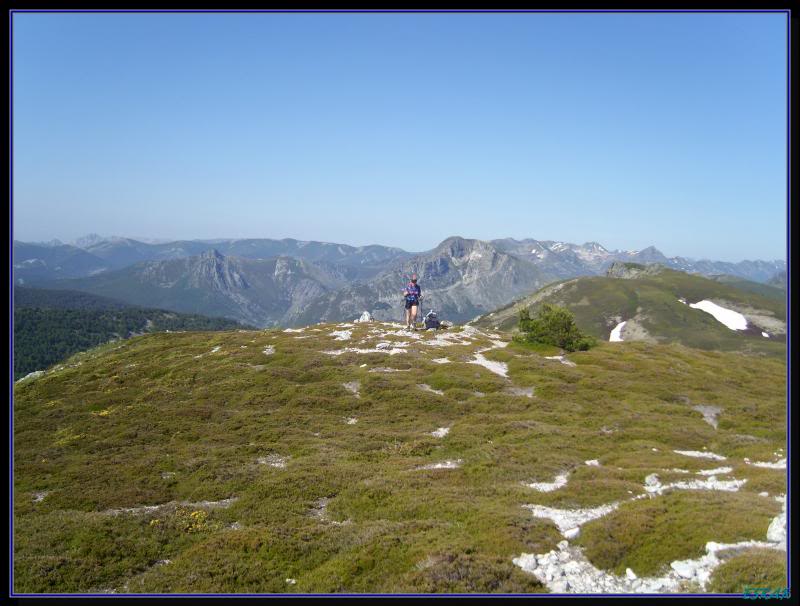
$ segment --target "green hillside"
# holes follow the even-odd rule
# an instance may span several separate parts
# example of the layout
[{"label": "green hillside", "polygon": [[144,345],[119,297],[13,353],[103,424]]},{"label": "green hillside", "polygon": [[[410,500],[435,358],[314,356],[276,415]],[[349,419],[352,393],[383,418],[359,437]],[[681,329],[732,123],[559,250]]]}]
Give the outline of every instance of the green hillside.
[{"label": "green hillside", "polygon": [[[150,334],[96,348],[14,386],[14,590],[20,592],[214,593],[351,592],[545,592],[553,588],[514,562],[521,554],[553,551],[565,539],[551,520],[533,516],[525,504],[570,509],[620,503],[616,511],[585,524],[576,540],[598,568],[623,577],[628,567],[638,575],[668,574],[672,560],[702,557],[707,542],[762,541],[782,506],[772,497],[786,493],[786,470],[758,467],[747,461],[772,461],[786,442],[785,362],[776,358],[694,350],[678,345],[608,344],[558,360],[509,341],[510,335],[464,327],[438,333],[400,333],[395,325],[368,323],[353,325],[320,324],[295,332],[273,330]],[[708,476],[698,472],[724,464],[673,452],[705,450],[726,457],[720,479],[747,480],[737,491],[675,489],[643,500],[645,479],[656,472],[663,482]],[[738,548],[736,562],[757,557],[773,578],[785,578],[785,551],[770,550],[769,558]],[[724,587],[754,582],[750,567],[738,565],[725,568]],[[558,473],[568,474],[564,487],[541,493],[525,483],[551,482]],[[719,407],[718,428],[705,421],[698,405]],[[701,590],[687,581],[681,589]]]},{"label": "green hillside", "polygon": [[73,354],[107,342],[147,332],[189,330],[229,330],[243,326],[234,320],[135,307],[113,300],[87,293],[17,287],[15,291],[14,324],[14,380],[18,379],[32,372],[45,369]]},{"label": "green hillside", "polygon": [[[532,311],[544,302],[566,307],[575,315],[576,324],[583,330],[599,339],[607,341],[613,328],[622,321],[628,321],[626,340],[641,340],[652,343],[678,343],[699,349],[760,353],[779,356],[785,355],[786,312],[784,298],[775,296],[774,289],[763,285],[760,292],[742,288],[740,282],[728,283],[668,269],[628,279],[615,277],[583,277],[551,284],[536,293],[481,317],[472,323],[476,326],[514,331],[517,326],[519,309],[524,307]],[[733,331],[703,310],[692,308],[687,304],[710,300],[726,308],[741,312],[748,318],[748,330]],[[761,332],[766,331],[770,336],[766,339]]]}]

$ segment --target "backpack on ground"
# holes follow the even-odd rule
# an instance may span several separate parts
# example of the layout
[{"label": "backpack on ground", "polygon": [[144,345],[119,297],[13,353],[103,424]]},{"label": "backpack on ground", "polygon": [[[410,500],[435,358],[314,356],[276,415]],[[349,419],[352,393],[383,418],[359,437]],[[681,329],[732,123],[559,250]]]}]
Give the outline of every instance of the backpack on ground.
[{"label": "backpack on ground", "polygon": [[432,328],[436,329],[440,328],[441,324],[438,318],[438,316],[434,310],[430,310],[424,317],[424,325],[426,329]]}]

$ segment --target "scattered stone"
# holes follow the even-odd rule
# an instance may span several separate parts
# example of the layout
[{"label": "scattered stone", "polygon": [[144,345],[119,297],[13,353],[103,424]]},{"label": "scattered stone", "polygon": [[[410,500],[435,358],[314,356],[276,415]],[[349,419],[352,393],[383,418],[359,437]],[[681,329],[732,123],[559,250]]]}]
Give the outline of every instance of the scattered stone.
[{"label": "scattered stone", "polygon": [[336,340],[349,340],[352,334],[352,330],[342,330],[340,331],[334,331],[330,333],[330,336],[334,336]]},{"label": "scattered stone", "polygon": [[455,460],[446,460],[443,462],[425,465],[415,468],[418,470],[447,469],[454,469],[460,467],[462,463],[462,459],[457,459]]},{"label": "scattered stone", "polygon": [[618,508],[619,504],[617,501],[608,505],[604,505],[596,508],[586,509],[557,509],[534,504],[528,505],[523,505],[523,508],[530,509],[534,517],[551,519],[562,534],[574,528],[578,528],[582,525],[591,520],[599,518],[609,514]]},{"label": "scattered stone", "polygon": [[344,421],[346,424],[351,425],[356,424],[358,420],[356,417],[348,417],[350,418],[345,418]]},{"label": "scattered stone", "polygon": [[360,398],[360,392],[359,394],[360,386],[360,381],[352,381],[354,382],[342,383],[343,387],[355,395],[356,398]]},{"label": "scattered stone", "polygon": [[696,405],[692,407],[692,409],[702,414],[705,421],[711,425],[714,429],[718,428],[717,416],[722,412],[721,408],[715,406],[703,405]]},{"label": "scattered stone", "polygon": [[708,476],[712,476],[726,474],[730,473],[733,469],[730,467],[721,467],[717,468],[708,470],[701,470],[695,473],[698,475]]},{"label": "scattered stone", "polygon": [[446,358],[438,358],[431,360],[435,363],[439,364],[443,364],[450,363],[450,361],[449,359],[445,357]]},{"label": "scattered stone", "polygon": [[600,464],[598,460],[588,460],[584,463],[588,466],[600,466]]},{"label": "scattered stone", "polygon": [[553,482],[549,482],[530,483],[524,485],[540,492],[550,492],[567,485],[569,472],[563,472],[563,473],[556,475]]},{"label": "scattered stone", "polygon": [[618,576],[598,569],[586,559],[581,548],[565,545],[566,541],[559,542],[557,549],[544,554],[523,554],[512,560],[514,564],[536,577],[553,592],[588,593],[683,593],[687,582],[696,583],[704,591],[714,569],[722,562],[718,554],[723,551],[756,547],[786,550],[785,503],[784,497],[784,513],[773,520],[771,526],[772,536],[768,530],[768,541],[745,541],[734,544],[725,544],[710,542],[706,543],[706,554],[695,560],[679,560],[671,563],[669,572],[663,576],[638,578],[629,567],[624,576]]},{"label": "scattered stone", "polygon": [[505,378],[507,378],[508,369],[507,364],[503,362],[493,361],[486,359],[482,352],[487,351],[492,348],[476,351],[474,360],[469,361],[469,363],[480,365],[497,374]]},{"label": "scattered stone", "polygon": [[162,479],[170,479],[174,477],[176,475],[175,472],[174,472],[165,471],[160,474]]},{"label": "scattered stone", "polygon": [[534,398],[534,387],[529,387],[525,388],[521,387],[510,386],[510,387],[505,388],[504,392],[510,395],[517,396],[521,396],[530,398]]},{"label": "scattered stone", "polygon": [[426,384],[417,384],[417,387],[424,391],[425,391],[436,394],[437,395],[444,395],[444,392],[441,390],[437,390]]},{"label": "scattered stone", "polygon": [[432,432],[431,431],[431,435],[438,438],[442,438],[444,437],[449,433],[450,429],[449,427],[441,427],[436,430]]},{"label": "scattered stone", "polygon": [[686,456],[698,458],[706,458],[716,460],[726,460],[726,457],[709,452],[691,451],[674,450],[673,452]]},{"label": "scattered stone", "polygon": [[557,356],[545,356],[545,359],[556,360],[563,364],[571,367],[575,367],[576,365],[575,363],[569,360],[563,355],[559,355]]},{"label": "scattered stone", "polygon": [[738,491],[740,487],[746,483],[748,479],[738,480],[734,479],[730,480],[717,480],[716,476],[712,475],[706,480],[695,480],[675,482],[663,486],[656,474],[650,474],[645,479],[645,489],[647,493],[654,494],[663,494],[665,491],[673,489],[686,490],[716,490],[732,492]]},{"label": "scattered stone", "polygon": [[44,375],[46,371],[41,370],[35,371],[30,373],[16,381],[18,383],[28,380],[32,380],[40,377]]},{"label": "scattered stone", "polygon": [[257,463],[271,466],[271,467],[283,469],[287,466],[287,457],[282,457],[276,454],[271,454],[266,457],[261,457],[257,459]]},{"label": "scattered stone", "polygon": [[763,468],[776,469],[786,469],[787,465],[786,458],[773,462],[751,462],[747,459],[744,461],[749,465]]},{"label": "scattered stone", "polygon": [[271,355],[275,353],[275,347],[271,345],[267,345],[263,351],[264,355]]},{"label": "scattered stone", "polygon": [[49,493],[50,495],[50,491],[40,491],[42,492],[38,492],[34,493],[33,499],[32,499],[34,503],[37,503],[42,501]]}]

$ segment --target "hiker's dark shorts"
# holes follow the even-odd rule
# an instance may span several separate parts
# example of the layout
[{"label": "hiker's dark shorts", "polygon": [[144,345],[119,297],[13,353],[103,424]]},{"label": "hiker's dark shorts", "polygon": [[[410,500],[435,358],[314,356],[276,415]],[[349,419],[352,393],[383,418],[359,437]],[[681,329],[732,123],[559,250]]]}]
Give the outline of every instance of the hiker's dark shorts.
[{"label": "hiker's dark shorts", "polygon": [[411,309],[412,306],[418,306],[419,302],[418,301],[406,300],[405,303],[405,309]]}]

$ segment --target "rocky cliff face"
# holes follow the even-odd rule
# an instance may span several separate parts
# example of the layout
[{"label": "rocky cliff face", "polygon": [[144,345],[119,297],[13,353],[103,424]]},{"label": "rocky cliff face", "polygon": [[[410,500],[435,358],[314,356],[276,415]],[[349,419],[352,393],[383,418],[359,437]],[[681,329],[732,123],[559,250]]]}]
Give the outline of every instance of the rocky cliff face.
[{"label": "rocky cliff face", "polygon": [[196,263],[192,266],[188,278],[188,285],[195,288],[210,288],[218,292],[224,293],[234,290],[243,290],[249,288],[249,285],[240,272],[238,264],[231,259],[220,254],[215,248],[201,255]]},{"label": "rocky cliff face", "polygon": [[544,274],[527,261],[501,251],[488,242],[454,237],[447,239],[432,251],[415,256],[396,265],[374,279],[362,284],[356,284],[326,295],[311,303],[308,309],[292,320],[299,325],[316,321],[336,321],[356,318],[366,309],[378,320],[399,320],[403,313],[402,291],[412,273],[417,273],[423,294],[422,309],[436,309],[442,318],[457,322],[465,321],[505,303],[514,297],[537,289],[553,278]]}]

